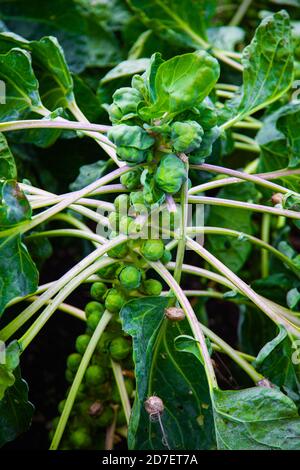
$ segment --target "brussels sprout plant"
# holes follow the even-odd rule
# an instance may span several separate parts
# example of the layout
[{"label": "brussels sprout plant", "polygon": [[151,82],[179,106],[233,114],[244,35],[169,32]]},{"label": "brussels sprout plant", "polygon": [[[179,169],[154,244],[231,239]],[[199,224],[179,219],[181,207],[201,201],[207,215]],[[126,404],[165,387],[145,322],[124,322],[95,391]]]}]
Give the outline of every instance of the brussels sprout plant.
[{"label": "brussels sprout plant", "polygon": [[300,154],[300,107],[296,89],[300,75],[299,2],[266,2],[260,11],[255,2],[173,1],[55,1],[44,8],[34,0],[0,4],[0,78],[2,86],[0,100],[0,446],[6,446],[24,432],[31,433],[31,422],[40,408],[31,403],[31,378],[26,367],[26,382],[20,373],[30,350],[40,337],[41,356],[59,347],[59,340],[49,341],[41,335],[55,318],[74,317],[62,333],[69,354],[61,354],[65,377],[61,377],[56,359],[50,373],[66,384],[57,401],[57,412],[47,415],[45,427],[52,450],[128,448],[132,450],[300,450]]}]

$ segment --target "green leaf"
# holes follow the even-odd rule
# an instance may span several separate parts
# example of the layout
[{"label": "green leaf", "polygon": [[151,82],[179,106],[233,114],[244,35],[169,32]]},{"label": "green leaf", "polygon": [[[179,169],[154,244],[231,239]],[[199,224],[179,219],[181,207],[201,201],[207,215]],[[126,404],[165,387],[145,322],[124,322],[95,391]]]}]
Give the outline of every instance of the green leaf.
[{"label": "green leaf", "polygon": [[214,407],[216,432],[218,449],[225,450],[300,450],[300,418],[295,405],[292,400],[279,391],[274,389],[259,387],[255,387],[237,391],[227,391],[215,390],[213,399]]},{"label": "green leaf", "polygon": [[9,388],[7,390],[4,397],[0,402],[0,447],[13,440],[19,435],[24,432],[27,431],[30,425],[34,411],[34,407],[28,400],[28,387],[26,382],[21,377],[19,367],[15,372],[15,383]]},{"label": "green leaf", "polygon": [[289,167],[294,168],[299,167],[300,163],[300,140],[299,136],[300,114],[300,104],[294,104],[286,108],[286,112],[280,115],[277,123],[277,127],[279,131],[283,134],[286,139],[287,145],[285,153],[289,159]]},{"label": "green leaf", "polygon": [[12,386],[15,382],[14,370],[19,366],[19,360],[21,349],[18,342],[16,340],[11,343],[8,346],[5,350],[5,359],[4,364],[0,363],[0,404],[8,388]]},{"label": "green leaf", "polygon": [[284,10],[264,18],[256,30],[255,35],[251,42],[243,51],[242,64],[244,68],[243,73],[243,84],[242,93],[240,98],[234,98],[233,102],[228,102],[227,109],[220,113],[227,119],[231,118],[236,121],[267,106],[282,96],[290,88],[293,78],[293,47],[291,37],[291,30],[288,15]]},{"label": "green leaf", "polygon": [[[65,106],[70,103],[74,102],[73,85],[72,77],[65,59],[64,53],[57,39],[51,36],[42,38],[38,41],[28,41],[12,33],[2,33],[0,36],[0,46],[1,50],[6,49],[8,50],[12,47],[16,47],[24,49],[32,53],[33,61],[35,63],[41,68],[43,72],[47,74],[47,78],[50,78],[55,82],[53,87],[55,94],[60,96],[60,106]],[[47,91],[49,94],[50,86]],[[51,90],[51,95],[53,94],[53,90]]]},{"label": "green leaf", "polygon": [[130,5],[147,27],[156,31],[165,39],[180,46],[186,46],[196,48],[203,45],[203,39],[206,39],[206,31],[207,25],[214,13],[216,1],[208,1],[200,0],[191,2],[190,0],[154,0],[149,2],[148,0],[129,0]]},{"label": "green leaf", "polygon": [[214,439],[212,423],[211,407],[207,383],[203,367],[192,355],[182,353],[174,348],[174,341],[179,335],[190,333],[187,321],[172,323],[164,319],[164,310],[168,304],[168,299],[161,297],[152,297],[133,300],[127,303],[120,313],[124,330],[133,337],[133,353],[137,385],[137,391],[129,428],[128,440],[130,449],[165,449],[162,440],[162,435],[158,422],[150,420],[144,408],[144,402],[150,395],[156,395],[163,400],[165,408],[161,418],[170,448],[174,450],[185,449],[210,449],[214,447]]},{"label": "green leaf", "polygon": [[86,186],[100,178],[106,171],[110,164],[109,162],[105,161],[99,161],[91,164],[85,165],[80,168],[78,176],[74,182],[70,184],[70,188],[73,192],[81,189]]},{"label": "green leaf", "polygon": [[38,90],[38,83],[33,71],[31,63],[31,59],[29,53],[23,50],[15,48],[10,51],[6,54],[0,54],[0,79],[4,81],[6,88],[6,103],[0,105],[0,121],[6,121],[20,119],[26,117],[28,113],[33,111],[37,112],[42,108],[42,104],[40,98]]},{"label": "green leaf", "polygon": [[271,382],[279,387],[299,406],[300,402],[300,364],[297,364],[297,361],[293,361],[293,355],[295,350],[285,328],[280,325],[278,335],[264,346],[259,353],[253,365],[264,377],[268,378]]},{"label": "green leaf", "polygon": [[[247,260],[251,252],[251,243],[245,239],[241,239],[212,234],[206,236],[209,248],[212,253],[232,270],[237,273],[243,266]],[[213,206],[210,210],[207,222],[207,225],[212,226],[228,228],[243,232],[251,235],[253,231],[251,218],[252,216],[251,212],[245,211],[240,209],[230,208],[230,210],[225,210],[220,206]],[[241,185],[235,185],[235,187],[225,188],[218,192],[218,197],[244,201],[252,201],[256,196],[256,191],[254,186],[250,183],[244,183]]]},{"label": "green leaf", "polygon": [[6,229],[15,226],[31,217],[31,207],[23,191],[21,191],[16,181],[12,180],[8,180],[1,184],[0,185],[1,194],[0,209],[0,230]]},{"label": "green leaf", "polygon": [[[89,11],[84,12],[74,1],[66,0],[53,0],[49,2],[41,2],[37,0],[32,0],[25,2],[21,0],[16,0],[12,2],[2,2],[1,6],[0,17],[6,24],[9,30],[13,31],[29,40],[37,40],[50,35],[57,37],[65,53],[68,64],[72,72],[79,73],[89,66],[104,67],[115,65],[121,59],[120,46],[114,34],[107,26],[107,21],[100,22],[93,13],[95,5],[90,5]],[[118,12],[116,7],[114,13]]]},{"label": "green leaf", "polygon": [[0,238],[0,315],[1,315],[9,301],[20,296],[22,297],[35,292],[38,285],[38,272],[35,265],[32,260],[25,245],[22,242],[20,235],[16,235],[8,238]]},{"label": "green leaf", "polygon": [[0,133],[0,178],[9,179],[16,179],[17,177],[17,170],[14,158],[7,143],[7,141],[4,135],[5,134]]},{"label": "green leaf", "polygon": [[265,314],[258,310],[241,305],[240,310],[238,332],[239,349],[252,355],[256,356],[260,349],[269,341],[273,338],[276,333],[276,326]]},{"label": "green leaf", "polygon": [[180,55],[166,61],[160,64],[155,75],[154,90],[151,94],[155,99],[154,103],[148,107],[144,107],[139,110],[140,115],[147,119],[160,118],[166,114],[170,120],[177,114],[191,108],[196,105],[202,102],[204,98],[208,95],[214,86],[219,76],[219,64],[214,58],[204,51],[197,51],[197,52]]}]

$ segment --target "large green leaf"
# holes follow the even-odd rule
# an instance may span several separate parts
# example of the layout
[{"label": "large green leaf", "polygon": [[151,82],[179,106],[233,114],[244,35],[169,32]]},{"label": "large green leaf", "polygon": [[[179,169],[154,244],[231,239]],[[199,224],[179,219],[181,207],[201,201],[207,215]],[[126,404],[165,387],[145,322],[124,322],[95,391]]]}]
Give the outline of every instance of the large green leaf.
[{"label": "large green leaf", "polygon": [[77,2],[68,0],[53,0],[49,2],[41,2],[37,0],[24,1],[18,0],[12,2],[3,0],[1,4],[0,18],[4,21],[7,26],[8,30],[15,32],[29,40],[37,40],[50,35],[55,36],[63,48],[68,64],[73,72],[79,73],[89,66],[104,67],[114,65],[121,60],[120,48],[114,34],[106,27],[107,21],[101,21],[93,14],[95,5],[90,5],[89,9],[84,11],[78,7]]},{"label": "large green leaf", "polygon": [[17,170],[13,155],[12,154],[8,145],[5,137],[4,134],[0,133],[0,179],[4,178],[5,179],[16,179],[17,177]]},{"label": "large green leaf", "polygon": [[21,191],[16,181],[12,180],[8,180],[0,184],[0,192],[1,196],[0,207],[0,230],[13,227],[21,222],[23,222],[31,217],[31,207],[23,191]]},{"label": "large green leaf", "polygon": [[275,389],[260,387],[255,387],[237,391],[227,391],[215,390],[213,399],[214,407],[216,433],[218,448],[224,450],[300,450],[300,418],[297,411],[297,407],[292,400],[279,391]]},{"label": "large green leaf", "polygon": [[25,296],[36,291],[38,284],[38,272],[34,263],[31,258],[26,246],[22,242],[20,235],[16,235],[8,238],[0,238],[0,315],[4,310],[9,301],[20,296]]},{"label": "large green leaf", "polygon": [[29,426],[30,426],[34,410],[34,406],[28,401],[28,387],[26,382],[21,377],[19,367],[15,372],[15,382],[6,392],[4,397],[0,402],[0,447],[16,438],[20,434],[28,430]]},{"label": "large green leaf", "polygon": [[272,382],[283,390],[299,405],[300,399],[300,365],[293,362],[293,355],[295,350],[285,328],[279,325],[279,333],[273,340],[269,342],[262,348],[257,357],[254,364],[255,368]]},{"label": "large green leaf", "polygon": [[215,1],[193,0],[195,1],[185,0],[129,0],[129,4],[140,17],[147,27],[156,31],[164,38],[177,45],[186,46],[197,48],[203,44],[203,39],[206,39],[206,28],[214,12],[215,6]]},{"label": "large green leaf", "polygon": [[0,78],[5,83],[6,89],[6,103],[0,105],[0,121],[5,121],[14,120],[26,117],[29,112],[35,111],[39,112],[42,106],[38,90],[38,83],[36,78],[32,69],[31,60],[29,53],[15,47],[5,54],[0,54]]},{"label": "large green leaf", "polygon": [[186,321],[174,323],[164,319],[164,310],[168,304],[168,299],[161,297],[154,297],[133,300],[127,303],[120,313],[124,330],[133,337],[133,355],[135,363],[135,371],[137,383],[137,391],[129,428],[128,440],[130,449],[165,449],[160,428],[158,422],[150,420],[144,408],[144,402],[151,395],[156,395],[163,400],[165,408],[161,418],[170,448],[174,450],[185,449],[209,449],[215,447],[211,405],[206,377],[202,365],[193,355],[178,351],[173,343],[176,337],[190,332]]},{"label": "large green leaf", "polygon": [[139,110],[141,116],[150,119],[163,117],[172,118],[177,114],[191,108],[197,104],[201,103],[205,97],[209,94],[219,77],[219,64],[212,56],[202,50],[197,52],[180,55],[161,63],[157,69],[153,86],[153,90],[150,90],[150,96],[155,96],[155,102],[149,107],[144,107]]},{"label": "large green leaf", "polygon": [[[241,239],[212,234],[205,237],[207,239],[209,248],[212,253],[229,267],[233,272],[238,272],[242,267],[248,258],[251,252],[251,243],[241,237]],[[222,227],[232,229],[252,235],[252,230],[251,212],[246,211],[239,209],[231,208],[227,210],[220,206],[212,206],[206,223],[210,226]],[[243,184],[232,187],[227,187],[218,192],[218,197],[224,198],[235,199],[242,201],[253,201],[256,195],[255,187],[251,184]]]},{"label": "large green leaf", "polygon": [[[31,258],[26,247],[23,243],[20,235],[17,233],[6,237],[0,238],[0,315],[9,301],[18,296],[24,296],[33,292],[36,290],[38,281],[38,273],[36,267]],[[31,218],[31,208],[25,195],[20,189],[16,182],[12,180],[8,180],[0,185],[1,193],[0,216],[0,229],[4,230],[10,228],[16,227],[20,224],[24,223]]]},{"label": "large green leaf", "polygon": [[261,23],[256,30],[255,35],[251,42],[243,51],[242,64],[244,68],[243,73],[243,82],[242,93],[240,97],[235,97],[232,102],[228,102],[227,107],[222,113],[224,121],[231,118],[238,120],[267,106],[281,96],[288,90],[292,83],[293,77],[293,47],[291,37],[291,30],[288,14],[284,11],[280,11],[263,19]]}]

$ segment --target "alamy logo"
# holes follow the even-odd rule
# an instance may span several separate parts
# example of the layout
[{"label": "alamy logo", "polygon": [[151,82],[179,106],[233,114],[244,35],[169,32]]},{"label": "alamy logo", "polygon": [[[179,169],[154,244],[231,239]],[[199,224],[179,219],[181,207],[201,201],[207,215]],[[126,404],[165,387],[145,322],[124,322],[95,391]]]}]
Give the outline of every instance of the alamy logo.
[{"label": "alamy logo", "polygon": [[[176,240],[181,239],[182,235],[181,229],[182,225],[182,209],[180,205],[174,203],[171,208],[166,204],[158,207],[155,205],[148,207],[140,203],[128,208],[127,204],[120,204],[117,211],[113,213],[114,217],[110,217],[108,226],[100,222],[97,227],[96,233],[104,238],[109,239],[112,233],[124,232],[123,228],[127,227],[125,231],[130,238],[149,239],[159,239],[169,240],[172,238]],[[185,211],[187,215],[185,223],[188,235],[202,245],[204,242],[204,234],[200,227],[204,227],[204,205],[198,204],[197,206],[188,203]],[[108,211],[98,208],[97,213],[101,218],[108,216]],[[194,232],[191,230],[192,226],[198,229]]]},{"label": "alamy logo", "polygon": [[2,80],[0,80],[0,104],[6,104],[6,85],[4,81]]}]

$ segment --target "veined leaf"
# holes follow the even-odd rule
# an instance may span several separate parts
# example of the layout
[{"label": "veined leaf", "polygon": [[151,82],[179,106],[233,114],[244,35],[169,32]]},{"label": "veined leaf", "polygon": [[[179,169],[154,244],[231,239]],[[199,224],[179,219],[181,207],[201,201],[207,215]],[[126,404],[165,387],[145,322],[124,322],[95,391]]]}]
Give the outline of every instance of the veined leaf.
[{"label": "veined leaf", "polygon": [[20,434],[28,430],[29,426],[30,426],[34,410],[34,406],[28,400],[28,385],[21,377],[19,367],[15,372],[15,383],[9,388],[8,388],[3,398],[0,402],[0,447],[16,438]]},{"label": "veined leaf", "polygon": [[[46,75],[48,79],[47,83],[49,84],[49,79],[53,80],[52,87],[48,86],[47,93],[52,89],[59,98],[60,101],[59,106],[66,106],[74,101],[73,86],[73,80],[66,62],[63,50],[56,38],[51,36],[43,38],[37,41],[29,41],[13,33],[2,33],[0,36],[0,50],[9,50],[13,47],[18,47],[27,50],[32,53],[33,61],[38,64]],[[50,94],[54,94],[52,90]]]},{"label": "veined leaf", "polygon": [[263,19],[261,23],[256,30],[255,35],[251,42],[243,51],[242,64],[244,68],[242,93],[240,97],[235,97],[232,101],[227,103],[225,110],[221,112],[221,119],[236,121],[265,107],[283,95],[290,88],[293,78],[293,47],[291,37],[291,29],[288,14],[284,11],[280,11]]},{"label": "veined leaf", "polygon": [[134,449],[164,449],[159,423],[151,420],[145,410],[144,405],[145,400],[151,395],[156,395],[163,400],[165,409],[161,417],[162,423],[170,448],[175,450],[184,449],[210,449],[215,447],[215,441],[212,424],[211,406],[205,372],[200,362],[192,355],[180,352],[175,348],[174,341],[179,335],[190,333],[187,321],[172,323],[164,319],[164,310],[168,304],[168,299],[161,297],[146,298],[133,300],[125,305],[120,313],[124,330],[133,337],[133,351],[137,384],[137,391],[129,428],[129,448]]},{"label": "veined leaf", "polygon": [[31,63],[31,59],[29,53],[16,47],[5,54],[0,54],[0,79],[4,82],[6,89],[6,103],[0,105],[0,121],[5,121],[14,120],[26,117],[28,113],[33,111],[38,112],[42,107],[38,89],[38,82],[34,74]]},{"label": "veined leaf", "polygon": [[25,296],[36,291],[38,284],[38,272],[34,263],[31,258],[26,246],[22,242],[20,235],[16,235],[8,238],[0,238],[0,316],[9,302],[9,301],[20,296]]},{"label": "veined leaf", "polygon": [[5,137],[4,134],[0,133],[0,180],[1,178],[8,179],[16,179],[17,177],[17,170],[13,155],[12,154],[8,145]]},{"label": "veined leaf", "polygon": [[279,391],[275,389],[260,387],[255,387],[237,391],[227,391],[215,390],[213,399],[215,418],[215,423],[218,449],[225,450],[300,450],[300,418],[297,411],[297,407],[292,400]]},{"label": "veined leaf", "polygon": [[160,118],[165,115],[169,118],[173,117],[177,114],[186,110],[202,102],[205,97],[209,94],[219,77],[219,64],[212,56],[202,50],[197,52],[180,55],[161,63],[158,67],[155,76],[154,84],[150,94],[155,97],[154,103],[150,106],[139,109],[139,113],[142,117],[147,119]]},{"label": "veined leaf", "polygon": [[30,218],[32,213],[30,205],[23,191],[21,191],[17,183],[13,180],[10,180],[0,183],[1,196],[0,207],[0,230],[10,228]]},{"label": "veined leaf", "polygon": [[[28,295],[36,290],[38,281],[38,273],[36,267],[31,258],[26,247],[23,243],[19,234],[15,234],[4,238],[0,238],[0,315],[8,302],[16,297]],[[1,184],[0,225],[1,230],[15,227],[31,218],[31,208],[25,195],[20,189],[16,182],[12,180],[8,180]]]},{"label": "veined leaf", "polygon": [[215,7],[215,1],[194,0],[192,3],[190,0],[154,0],[149,2],[148,0],[130,0],[129,4],[139,16],[147,27],[156,31],[165,39],[177,45],[199,48],[199,45],[203,47],[203,39],[206,40],[206,29],[209,22],[214,13]]}]

